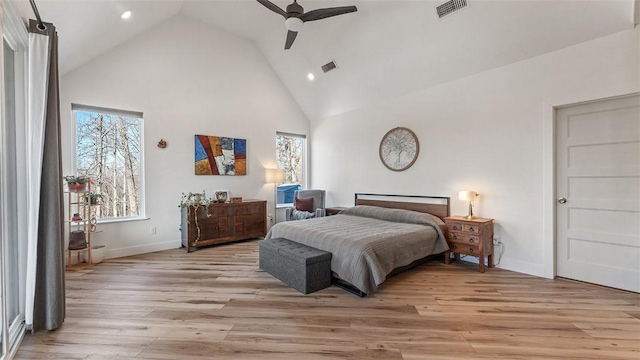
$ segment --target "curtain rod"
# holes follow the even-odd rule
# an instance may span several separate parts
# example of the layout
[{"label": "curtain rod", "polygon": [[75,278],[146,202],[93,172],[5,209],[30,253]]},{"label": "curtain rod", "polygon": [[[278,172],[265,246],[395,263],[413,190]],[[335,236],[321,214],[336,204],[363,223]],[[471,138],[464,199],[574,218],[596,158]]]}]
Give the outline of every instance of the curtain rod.
[{"label": "curtain rod", "polygon": [[38,10],[36,5],[35,0],[29,0],[33,11],[36,17],[38,24],[37,26],[39,30],[44,30],[47,28],[46,27],[42,21]]}]

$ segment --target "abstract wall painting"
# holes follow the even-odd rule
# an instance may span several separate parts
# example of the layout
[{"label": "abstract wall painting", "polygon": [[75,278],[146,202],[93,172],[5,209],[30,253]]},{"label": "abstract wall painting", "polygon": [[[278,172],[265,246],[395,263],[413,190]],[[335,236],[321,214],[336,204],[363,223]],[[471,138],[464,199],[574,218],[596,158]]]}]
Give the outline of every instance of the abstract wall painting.
[{"label": "abstract wall painting", "polygon": [[201,135],[195,135],[195,175],[246,175],[246,139]]}]

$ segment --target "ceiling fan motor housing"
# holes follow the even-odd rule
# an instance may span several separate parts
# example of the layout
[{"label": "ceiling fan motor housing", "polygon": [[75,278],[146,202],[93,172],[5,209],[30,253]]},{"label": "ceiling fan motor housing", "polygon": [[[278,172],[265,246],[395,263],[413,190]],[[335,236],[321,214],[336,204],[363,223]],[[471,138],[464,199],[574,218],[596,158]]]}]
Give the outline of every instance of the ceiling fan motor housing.
[{"label": "ceiling fan motor housing", "polygon": [[300,18],[304,13],[303,7],[298,4],[295,0],[294,2],[288,5],[286,9],[286,14],[287,12],[285,23],[286,28],[291,31],[297,32],[301,30],[303,26],[303,22]]},{"label": "ceiling fan motor housing", "polygon": [[302,6],[301,6],[295,2],[293,3],[288,5],[286,9],[287,14],[287,18],[294,16],[298,17],[304,14],[304,10]]}]

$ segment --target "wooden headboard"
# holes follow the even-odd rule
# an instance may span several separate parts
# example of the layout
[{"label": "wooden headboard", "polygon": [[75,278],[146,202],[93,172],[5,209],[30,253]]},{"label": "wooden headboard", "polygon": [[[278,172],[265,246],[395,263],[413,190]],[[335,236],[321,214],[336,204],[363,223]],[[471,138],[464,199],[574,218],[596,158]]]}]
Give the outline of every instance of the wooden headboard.
[{"label": "wooden headboard", "polygon": [[450,215],[450,197],[427,196],[405,195],[383,194],[355,193],[355,205],[366,205],[409,210],[432,214],[442,219],[443,218]]}]

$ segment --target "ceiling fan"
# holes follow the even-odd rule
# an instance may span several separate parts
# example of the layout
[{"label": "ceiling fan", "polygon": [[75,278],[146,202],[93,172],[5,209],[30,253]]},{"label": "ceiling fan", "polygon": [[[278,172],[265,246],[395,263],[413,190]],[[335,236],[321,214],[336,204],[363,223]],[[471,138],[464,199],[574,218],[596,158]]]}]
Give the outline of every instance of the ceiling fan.
[{"label": "ceiling fan", "polygon": [[272,11],[282,16],[286,19],[285,24],[288,30],[285,46],[285,50],[290,49],[296,37],[298,32],[302,29],[304,22],[318,20],[330,17],[358,11],[357,10],[356,6],[349,6],[326,8],[312,10],[305,13],[303,7],[298,4],[296,0],[291,4],[288,5],[285,11],[268,0],[256,0],[260,3]]}]

